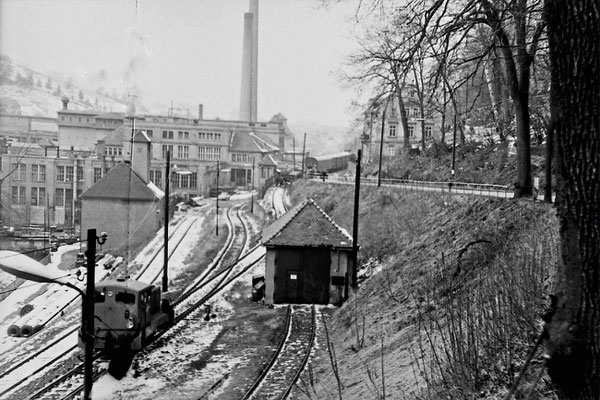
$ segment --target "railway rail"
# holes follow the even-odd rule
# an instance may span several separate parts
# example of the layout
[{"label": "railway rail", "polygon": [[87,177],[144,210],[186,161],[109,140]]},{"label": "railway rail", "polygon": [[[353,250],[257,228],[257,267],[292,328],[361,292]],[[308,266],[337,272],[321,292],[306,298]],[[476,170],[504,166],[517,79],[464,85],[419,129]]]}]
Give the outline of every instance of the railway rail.
[{"label": "railway rail", "polygon": [[258,378],[243,396],[242,400],[259,399],[284,399],[288,397],[306,365],[313,347],[316,329],[316,315],[314,306],[302,305],[289,305],[286,319],[286,331],[284,337],[272,358]]},{"label": "railway rail", "polygon": [[[0,398],[5,395],[16,390],[34,375],[49,369],[58,362],[73,354],[77,348],[77,343],[79,324],[76,324],[62,332],[59,337],[30,354],[20,354],[20,360],[7,368],[0,375]],[[171,257],[184,238],[186,234],[197,221],[197,217],[181,220],[169,237],[169,241],[176,240],[168,256]],[[68,380],[70,375],[77,375],[80,366],[76,366],[44,388],[30,396],[31,399],[38,398],[50,388]],[[161,245],[150,258],[136,273],[135,280],[150,272],[150,266],[162,252],[165,245]],[[37,340],[36,335],[26,340]],[[99,354],[95,354],[94,359],[99,358]],[[152,272],[153,275],[158,276],[156,273]]]},{"label": "railway rail", "polygon": [[[207,269],[206,278],[192,284],[194,289],[185,291],[174,303],[176,315],[173,327],[159,331],[149,340],[149,344],[134,357],[144,357],[149,353],[161,347],[161,340],[171,332],[180,329],[180,324],[188,319],[194,319],[195,314],[202,312],[204,304],[255,264],[257,260],[246,265],[238,272],[231,277],[230,273],[239,265],[235,261],[249,258],[252,251],[242,256],[238,254],[230,254],[237,243],[241,249],[246,248],[249,239],[248,228],[243,220],[239,206],[235,206],[228,210],[227,217],[230,232],[225,245]],[[64,400],[76,398],[84,389],[79,367],[70,370],[72,377],[68,378],[70,390],[60,398]],[[95,363],[94,370],[94,381],[107,373],[106,369]],[[236,230],[232,221],[232,213],[236,210],[236,218],[240,221],[237,225],[244,234],[240,235],[234,233]],[[226,262],[230,258],[234,259],[233,265],[222,268],[216,268]],[[64,378],[56,381],[60,384],[68,380]],[[30,398],[38,398],[38,395]]]}]

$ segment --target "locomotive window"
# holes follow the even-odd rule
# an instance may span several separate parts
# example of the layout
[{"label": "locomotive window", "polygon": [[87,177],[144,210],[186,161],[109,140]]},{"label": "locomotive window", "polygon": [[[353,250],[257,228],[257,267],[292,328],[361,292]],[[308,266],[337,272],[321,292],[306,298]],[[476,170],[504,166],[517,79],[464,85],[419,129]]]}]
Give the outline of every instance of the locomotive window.
[{"label": "locomotive window", "polygon": [[117,293],[115,298],[116,302],[119,302],[127,304],[134,304],[135,302],[135,295],[131,293],[122,292],[118,292],[120,293]]},{"label": "locomotive window", "polygon": [[94,296],[94,303],[100,303],[105,302],[105,295],[104,291],[95,291]]}]

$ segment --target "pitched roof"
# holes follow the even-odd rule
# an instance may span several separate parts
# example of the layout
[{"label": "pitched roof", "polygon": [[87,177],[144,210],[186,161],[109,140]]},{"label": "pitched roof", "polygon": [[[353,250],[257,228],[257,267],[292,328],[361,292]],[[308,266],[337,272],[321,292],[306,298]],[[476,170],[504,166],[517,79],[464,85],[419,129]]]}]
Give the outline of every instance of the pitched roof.
[{"label": "pitched roof", "polygon": [[231,138],[231,151],[242,152],[255,152],[266,153],[276,151],[279,149],[263,137],[251,132],[233,132]]},{"label": "pitched roof", "polygon": [[81,195],[82,198],[125,200],[140,200],[153,201],[163,197],[164,193],[157,188],[149,186],[152,184],[147,183],[125,163],[120,163],[112,169],[102,178]]},{"label": "pitched roof", "polygon": [[114,129],[116,130],[111,131],[104,136],[103,139],[106,145],[117,146],[123,146],[124,137],[125,131],[125,127],[121,126]]},{"label": "pitched roof", "polygon": [[261,237],[261,243],[264,245],[275,246],[295,246],[310,247],[329,246],[339,248],[352,248],[352,238],[347,231],[338,225],[311,199],[306,199],[263,230]]}]

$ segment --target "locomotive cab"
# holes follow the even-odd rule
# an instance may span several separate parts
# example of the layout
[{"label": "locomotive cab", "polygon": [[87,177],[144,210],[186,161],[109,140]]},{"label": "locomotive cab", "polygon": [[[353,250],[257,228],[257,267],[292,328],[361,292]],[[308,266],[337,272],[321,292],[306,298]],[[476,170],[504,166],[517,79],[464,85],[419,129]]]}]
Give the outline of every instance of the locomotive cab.
[{"label": "locomotive cab", "polygon": [[[144,347],[148,337],[154,333],[157,328],[172,321],[172,313],[163,312],[161,302],[161,289],[151,285],[133,280],[118,279],[98,282],[95,289],[94,302],[94,348],[110,354],[120,350],[138,350]],[[83,345],[80,338],[80,345]]]}]

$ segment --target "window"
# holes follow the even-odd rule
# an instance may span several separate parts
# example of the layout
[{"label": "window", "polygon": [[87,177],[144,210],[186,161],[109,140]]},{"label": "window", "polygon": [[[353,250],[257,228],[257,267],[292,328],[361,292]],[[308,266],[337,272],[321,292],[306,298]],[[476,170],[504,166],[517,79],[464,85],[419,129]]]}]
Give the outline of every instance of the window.
[{"label": "window", "polygon": [[162,171],[158,170],[151,170],[150,173],[150,181],[155,185],[159,187],[162,187]]},{"label": "window", "polygon": [[165,139],[174,139],[174,131],[162,131],[162,138]]},{"label": "window", "polygon": [[27,188],[20,186],[13,186],[11,190],[12,190],[12,203],[15,204],[25,204],[25,189]]},{"label": "window", "polygon": [[74,167],[72,166],[66,166],[65,169],[65,181],[68,182],[72,182],[74,178]]},{"label": "window", "polygon": [[56,189],[55,200],[55,206],[62,207],[69,206],[72,204],[73,198],[73,190],[71,189],[58,188]]},{"label": "window", "polygon": [[395,147],[388,147],[387,151],[387,155],[390,156],[395,156],[396,152],[395,151]]},{"label": "window", "polygon": [[122,147],[114,146],[106,146],[105,149],[105,155],[112,156],[121,156],[122,154]]},{"label": "window", "polygon": [[179,131],[178,134],[178,139],[182,140],[189,139],[189,131]]},{"label": "window", "polygon": [[32,181],[37,182],[44,182],[46,179],[46,166],[44,165],[36,164],[32,164],[32,170],[31,177]]},{"label": "window", "polygon": [[220,160],[221,158],[221,148],[219,147],[205,146],[199,146],[198,149],[198,159],[207,161],[214,160]]},{"label": "window", "polygon": [[83,181],[83,167],[78,166],[77,169],[77,179],[79,182]]},{"label": "window", "polygon": [[215,133],[214,135],[214,139],[218,141],[219,140],[221,139],[221,134],[219,133]]},{"label": "window", "polygon": [[412,125],[408,127],[409,135],[410,138],[414,138],[414,125],[413,127]]},{"label": "window", "polygon": [[106,298],[104,290],[102,291],[95,291],[94,296],[94,303],[104,303]]},{"label": "window", "polygon": [[178,189],[195,189],[197,185],[197,173],[193,173],[185,175],[179,174],[175,174],[173,181],[174,181],[174,187]]},{"label": "window", "polygon": [[390,124],[389,129],[389,137],[394,138],[396,137],[397,125],[395,124]]},{"label": "window", "polygon": [[163,145],[162,148],[162,155],[166,160],[167,155],[167,151],[169,152],[171,156],[174,156],[173,149],[173,145]]},{"label": "window", "polygon": [[426,126],[425,129],[425,137],[427,138],[431,138],[432,136],[432,127],[430,126]]},{"label": "window", "polygon": [[189,157],[189,146],[185,145],[187,146],[178,146],[178,158],[181,159],[188,159]]},{"label": "window", "polygon": [[232,162],[247,163],[251,163],[254,157],[250,154],[242,153],[233,153],[231,154],[232,158]]},{"label": "window", "polygon": [[146,131],[146,135],[150,138],[154,137],[153,136],[153,130],[151,129],[147,129]]},{"label": "window", "polygon": [[100,167],[95,167],[94,170],[94,183],[98,182],[101,178],[102,180],[102,168]]},{"label": "window", "polygon": [[126,304],[135,304],[135,294],[131,293],[122,292],[118,292],[115,297],[115,302],[120,302]]},{"label": "window", "polygon": [[204,132],[198,132],[198,139],[201,140],[206,140],[206,133]]},{"label": "window", "polygon": [[31,206],[44,206],[45,204],[45,188],[41,187],[32,187],[31,190]]},{"label": "window", "polygon": [[26,164],[22,163],[13,163],[12,166],[12,170],[14,170],[13,180],[18,181],[25,181],[26,179]]}]

